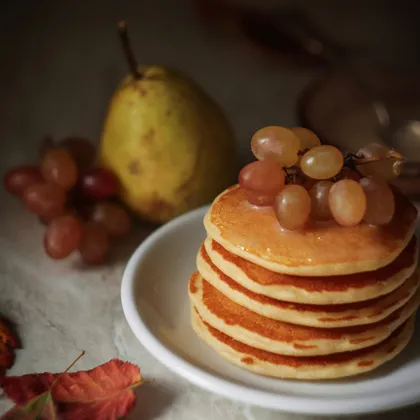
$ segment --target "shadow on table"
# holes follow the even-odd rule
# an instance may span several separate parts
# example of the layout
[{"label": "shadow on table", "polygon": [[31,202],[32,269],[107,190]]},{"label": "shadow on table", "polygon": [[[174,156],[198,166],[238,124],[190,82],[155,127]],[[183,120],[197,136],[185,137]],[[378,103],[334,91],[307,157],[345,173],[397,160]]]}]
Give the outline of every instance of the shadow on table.
[{"label": "shadow on table", "polygon": [[[132,231],[126,236],[122,238],[111,238],[109,254],[104,265],[113,265],[121,262],[126,263],[137,248],[148,236],[156,230],[160,226],[138,223],[136,223],[133,227]],[[80,259],[76,259],[73,263],[73,268],[77,270],[96,270],[98,266],[96,265],[85,265]]]},{"label": "shadow on table", "polygon": [[158,419],[161,414],[169,407],[176,396],[173,391],[155,382],[149,382],[136,389],[136,405],[132,412],[124,419],[129,420],[147,420]]},{"label": "shadow on table", "polygon": [[111,245],[111,250],[109,262],[113,263],[122,262],[120,261],[126,262],[141,243],[152,233],[160,226],[148,224],[137,222],[133,227],[132,231],[125,237],[120,239],[116,239],[112,240]]},{"label": "shadow on table", "polygon": [[[415,405],[410,407],[402,409],[393,410],[388,412],[375,414],[358,416],[356,420],[394,420],[398,419],[405,420],[416,420],[420,418],[420,405]],[[344,420],[347,417],[343,417]],[[353,417],[350,418],[353,419]]]}]

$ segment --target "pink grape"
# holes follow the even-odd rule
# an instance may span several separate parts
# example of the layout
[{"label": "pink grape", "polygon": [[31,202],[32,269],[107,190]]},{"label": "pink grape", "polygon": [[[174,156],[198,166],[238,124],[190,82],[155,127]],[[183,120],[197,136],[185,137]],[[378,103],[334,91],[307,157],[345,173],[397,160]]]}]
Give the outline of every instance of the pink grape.
[{"label": "pink grape", "polygon": [[311,199],[307,190],[302,185],[290,184],[285,186],[281,192],[275,197],[274,210],[280,225],[286,229],[293,230],[302,228],[308,220],[311,210]]},{"label": "pink grape", "polygon": [[70,214],[55,217],[48,225],[44,239],[44,247],[47,254],[54,259],[61,259],[66,257],[79,247],[82,236],[82,226],[78,218]]},{"label": "pink grape", "polygon": [[285,174],[281,167],[277,163],[270,161],[255,161],[242,168],[239,175],[239,184],[246,191],[251,191],[256,196],[274,196],[284,187],[285,181]]},{"label": "pink grape", "polygon": [[57,185],[52,183],[41,183],[32,185],[24,190],[23,199],[28,209],[39,216],[47,219],[47,220],[60,215],[64,212],[66,197],[65,191]]},{"label": "pink grape", "polygon": [[333,217],[329,205],[329,193],[333,185],[333,182],[324,180],[318,182],[310,189],[309,193],[311,197],[312,206],[311,207],[311,216],[316,220],[329,220]]},{"label": "pink grape", "polygon": [[81,182],[82,186],[82,190],[84,194],[87,198],[98,200],[105,199],[113,196],[117,194],[119,186],[119,182],[118,179],[114,173],[107,169],[98,167],[99,168],[92,168],[85,171],[82,177]]},{"label": "pink grape", "polygon": [[367,204],[366,207],[366,211],[363,219],[368,223],[375,225],[383,225],[390,222],[395,212],[395,201],[393,193],[387,182],[379,178],[371,177],[365,177],[359,181],[366,195]]},{"label": "pink grape", "polygon": [[79,248],[80,255],[83,262],[89,265],[99,264],[105,261],[109,251],[110,243],[106,227],[101,223],[92,221],[88,221],[84,226],[83,234]]},{"label": "pink grape", "polygon": [[52,148],[45,153],[41,165],[41,169],[43,176],[47,182],[55,183],[56,184],[65,190],[68,190],[76,184],[78,176],[77,167],[76,163],[68,151],[62,148]]},{"label": "pink grape", "polygon": [[32,165],[23,165],[14,168],[10,170],[4,175],[3,182],[6,189],[10,194],[15,195],[21,197],[26,189],[30,186],[44,182],[40,169],[36,166]]},{"label": "pink grape", "polygon": [[274,200],[275,196],[271,195],[263,195],[256,193],[252,190],[244,189],[244,193],[247,200],[250,203],[261,207],[270,206],[274,203]]},{"label": "pink grape", "polygon": [[295,164],[298,159],[298,153],[300,146],[299,138],[290,130],[286,128],[278,126],[268,126],[257,131],[253,136],[251,142],[251,148],[256,158],[262,161],[273,161],[284,167],[289,167]]}]

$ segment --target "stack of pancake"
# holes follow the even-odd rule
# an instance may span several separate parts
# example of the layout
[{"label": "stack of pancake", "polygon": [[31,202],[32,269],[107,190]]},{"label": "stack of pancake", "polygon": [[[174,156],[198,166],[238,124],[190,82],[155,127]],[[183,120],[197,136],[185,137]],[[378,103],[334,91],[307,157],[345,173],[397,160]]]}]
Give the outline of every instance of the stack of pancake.
[{"label": "stack of pancake", "polygon": [[413,331],[414,315],[420,302],[419,277],[416,272],[417,258],[417,245],[414,234],[417,212],[414,206],[402,196],[396,196],[396,211],[391,223],[383,226],[372,226],[364,223],[350,227],[344,227],[332,222],[313,224],[299,231],[287,231],[280,227],[271,207],[258,208],[248,203],[240,187],[233,186],[221,194],[213,203],[204,220],[207,236],[198,253],[197,270],[190,279],[189,290],[193,328],[202,339],[224,358],[237,365],[254,372],[275,377],[305,379],[327,379],[353,375],[371,370],[396,356],[408,344]]}]

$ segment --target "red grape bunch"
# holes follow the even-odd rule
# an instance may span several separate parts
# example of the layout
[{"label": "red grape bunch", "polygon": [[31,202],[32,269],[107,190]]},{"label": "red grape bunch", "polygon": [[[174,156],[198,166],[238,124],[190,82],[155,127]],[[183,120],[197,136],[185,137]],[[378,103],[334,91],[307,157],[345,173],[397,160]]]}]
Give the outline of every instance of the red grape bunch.
[{"label": "red grape bunch", "polygon": [[38,216],[47,226],[44,238],[44,249],[51,258],[63,259],[77,250],[83,262],[87,264],[98,264],[105,261],[110,249],[110,238],[125,236],[131,229],[131,219],[126,210],[114,200],[119,188],[118,180],[113,173],[103,168],[93,166],[95,155],[95,149],[89,141],[81,138],[68,138],[56,145],[52,143],[44,146],[40,165],[22,165],[9,170],[4,176],[4,186],[9,193],[22,199],[27,209]]},{"label": "red grape bunch", "polygon": [[320,221],[334,220],[342,226],[355,226],[363,221],[373,225],[383,225],[389,223],[394,215],[395,207],[394,196],[388,182],[397,176],[403,158],[400,154],[380,144],[374,143],[367,144],[356,153],[344,157],[340,150],[330,145],[322,145],[316,134],[302,127],[288,128],[277,126],[268,126],[257,131],[253,136],[251,142],[251,149],[257,160],[243,167],[239,174],[239,183],[249,203],[258,206],[272,206],[282,228],[293,230],[303,228],[309,220]]}]

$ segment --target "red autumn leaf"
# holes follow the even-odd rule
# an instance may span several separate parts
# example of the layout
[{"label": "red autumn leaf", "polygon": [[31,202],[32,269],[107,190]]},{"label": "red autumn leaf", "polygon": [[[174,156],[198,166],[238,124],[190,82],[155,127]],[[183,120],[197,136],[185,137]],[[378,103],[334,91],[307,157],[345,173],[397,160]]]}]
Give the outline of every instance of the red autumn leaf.
[{"label": "red autumn leaf", "polygon": [[[63,373],[51,390],[51,394],[56,407],[59,418],[66,420],[114,420],[124,416],[135,406],[135,396],[133,388],[141,384],[141,377],[139,368],[133,364],[114,359],[89,371],[81,371],[74,373]],[[11,377],[5,377],[2,384],[5,394],[19,406],[23,406],[37,396],[49,390],[55,380],[60,374],[43,373]]]},{"label": "red autumn leaf", "polygon": [[18,341],[16,336],[10,328],[9,329],[8,322],[4,319],[0,318],[0,379],[4,374],[5,370],[10,368],[14,361],[14,349],[18,347]]}]

